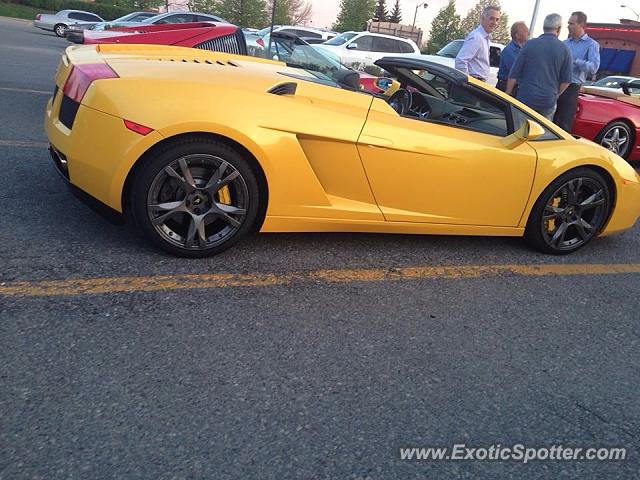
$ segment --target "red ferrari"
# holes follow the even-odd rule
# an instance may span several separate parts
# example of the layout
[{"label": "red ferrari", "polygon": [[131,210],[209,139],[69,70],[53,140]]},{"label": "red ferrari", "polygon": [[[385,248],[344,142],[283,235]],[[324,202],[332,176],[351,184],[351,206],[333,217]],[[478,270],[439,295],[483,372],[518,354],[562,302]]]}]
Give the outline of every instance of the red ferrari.
[{"label": "red ferrari", "polygon": [[194,22],[196,23],[144,25],[129,27],[120,27],[107,30],[94,32],[90,30],[84,31],[83,41],[78,43],[91,44],[111,43],[132,44],[157,44],[190,47],[243,55],[247,55],[246,42],[242,30],[232,24],[209,22]]},{"label": "red ferrari", "polygon": [[583,92],[579,95],[577,111],[572,133],[592,140],[613,151],[629,161],[640,161],[640,98],[616,91],[606,92],[584,87]]}]

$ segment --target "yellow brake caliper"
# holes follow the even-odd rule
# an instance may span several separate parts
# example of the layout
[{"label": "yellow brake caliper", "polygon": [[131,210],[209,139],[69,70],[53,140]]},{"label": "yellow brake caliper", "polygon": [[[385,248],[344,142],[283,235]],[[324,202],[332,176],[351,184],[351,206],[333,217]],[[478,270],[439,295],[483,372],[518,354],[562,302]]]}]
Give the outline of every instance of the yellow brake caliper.
[{"label": "yellow brake caliper", "polygon": [[[552,233],[555,231],[556,227],[556,222],[555,217],[554,219],[550,219],[545,221],[545,227],[548,233]],[[554,208],[558,208],[562,199],[562,198],[558,196],[553,199],[553,201],[552,205]]]},{"label": "yellow brake caliper", "polygon": [[225,185],[224,187],[217,191],[217,199],[218,203],[229,205],[231,204],[231,198],[230,191],[228,185]]}]

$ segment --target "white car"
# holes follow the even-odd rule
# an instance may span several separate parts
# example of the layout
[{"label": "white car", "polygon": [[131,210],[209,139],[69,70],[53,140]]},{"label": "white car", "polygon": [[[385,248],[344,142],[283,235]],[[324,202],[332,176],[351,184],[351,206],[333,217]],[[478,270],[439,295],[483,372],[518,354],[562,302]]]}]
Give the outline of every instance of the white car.
[{"label": "white car", "polygon": [[75,25],[93,24],[105,21],[100,17],[93,13],[76,10],[62,10],[54,14],[37,14],[33,24],[36,28],[52,31],[59,37],[64,37],[70,26]]},{"label": "white car", "polygon": [[[301,26],[275,25],[272,32],[281,32],[293,34],[307,41],[325,41],[335,37],[339,34],[330,30]],[[260,52],[266,47],[265,40],[270,33],[272,27],[266,27],[262,29],[254,32],[248,32],[244,31],[248,51],[249,55],[260,56]]]},{"label": "white car", "polygon": [[413,40],[365,31],[363,32],[346,32],[324,43],[314,46],[314,48],[332,53],[337,56],[342,64],[360,70],[369,65],[373,65],[375,61],[387,56],[415,56],[420,54],[420,50]]},{"label": "white car", "polygon": [[[434,55],[421,55],[420,58],[436,63],[455,68],[455,59],[465,40],[459,39],[449,43]],[[504,45],[498,43],[490,42],[490,73],[487,82],[490,86],[495,86],[497,82],[497,75],[499,68],[501,51],[504,49]]]}]

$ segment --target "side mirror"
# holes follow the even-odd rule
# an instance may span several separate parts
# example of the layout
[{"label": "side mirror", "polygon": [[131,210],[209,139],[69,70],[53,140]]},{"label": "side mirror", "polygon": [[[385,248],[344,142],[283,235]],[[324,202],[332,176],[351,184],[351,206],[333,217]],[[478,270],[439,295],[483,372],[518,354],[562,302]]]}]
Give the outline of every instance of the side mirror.
[{"label": "side mirror", "polygon": [[350,50],[357,49],[358,47],[357,43],[351,43],[347,45],[346,48]]},{"label": "side mirror", "polygon": [[513,149],[526,142],[534,140],[544,135],[545,131],[541,125],[534,121],[527,119],[521,126],[521,127],[512,134],[502,139],[503,145],[508,149]]}]

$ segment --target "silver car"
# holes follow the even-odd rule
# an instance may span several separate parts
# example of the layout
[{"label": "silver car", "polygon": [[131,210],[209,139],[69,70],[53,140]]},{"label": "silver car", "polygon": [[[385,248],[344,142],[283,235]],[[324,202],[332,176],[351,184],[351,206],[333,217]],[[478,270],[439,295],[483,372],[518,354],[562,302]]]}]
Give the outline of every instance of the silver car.
[{"label": "silver car", "polygon": [[88,24],[92,24],[105,21],[101,17],[93,13],[76,10],[63,10],[53,14],[37,14],[34,22],[34,26],[41,29],[52,31],[59,37],[64,37],[68,28],[73,25]]}]

